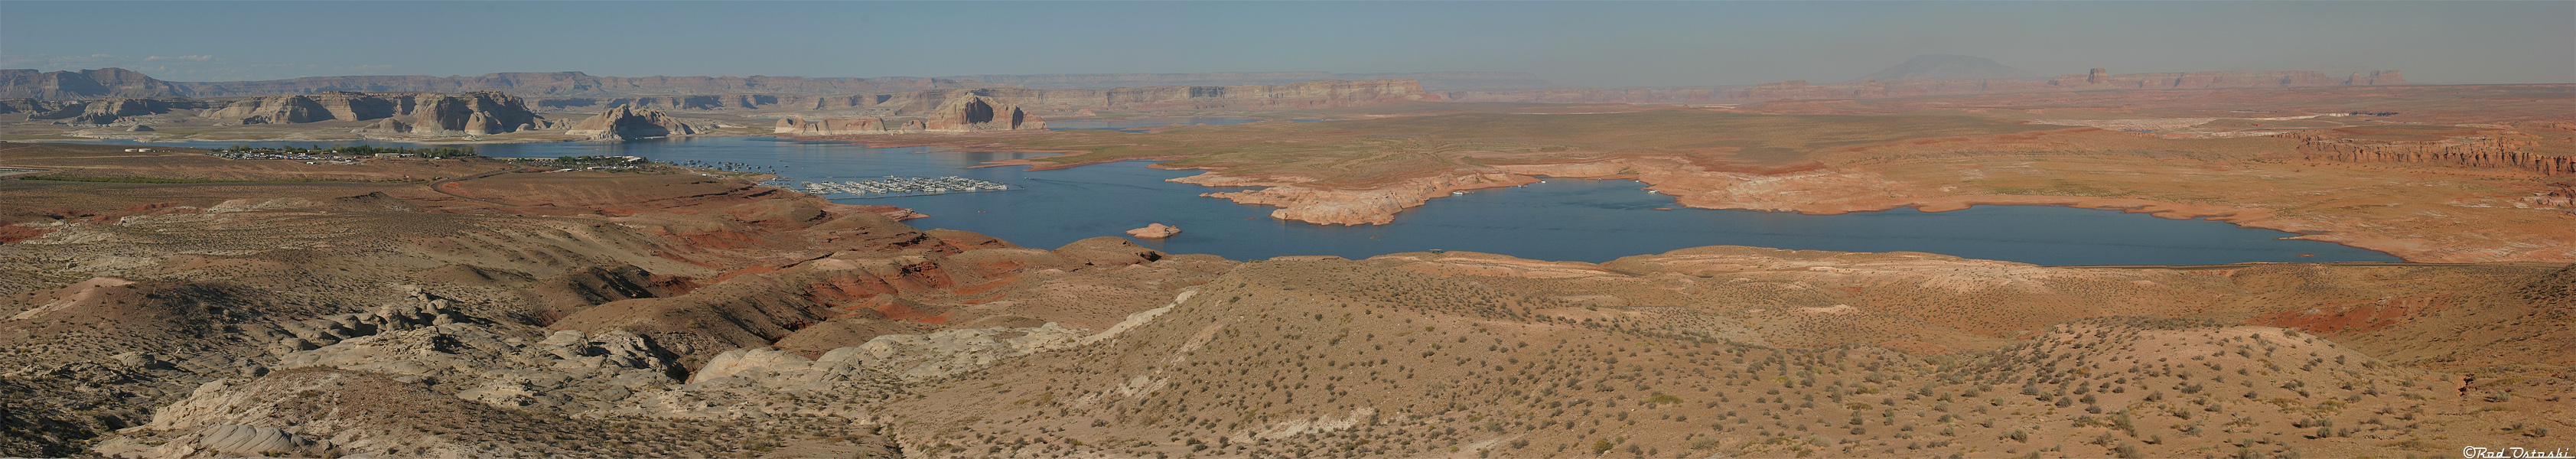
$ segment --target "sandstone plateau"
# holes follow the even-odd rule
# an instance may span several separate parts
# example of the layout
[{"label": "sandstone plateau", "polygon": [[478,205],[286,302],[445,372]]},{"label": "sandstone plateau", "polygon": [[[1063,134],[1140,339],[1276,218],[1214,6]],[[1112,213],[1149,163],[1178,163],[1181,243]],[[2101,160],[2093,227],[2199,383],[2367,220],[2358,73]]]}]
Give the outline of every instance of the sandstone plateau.
[{"label": "sandstone plateau", "polygon": [[920,118],[892,121],[875,117],[853,118],[820,118],[809,121],[796,118],[781,118],[774,124],[773,133],[797,136],[821,136],[924,132],[976,132],[1045,130],[1045,120],[1009,103],[975,94],[950,99]]},{"label": "sandstone plateau", "polygon": [[329,120],[361,121],[365,120],[407,118],[396,122],[408,125],[410,129],[438,133],[495,134],[551,127],[551,123],[530,111],[523,99],[498,92],[481,92],[462,94],[330,92],[304,95],[259,97],[230,103],[203,115],[240,124],[308,123]]},{"label": "sandstone plateau", "polygon": [[566,134],[596,140],[629,140],[639,138],[681,136],[697,134],[696,128],[656,110],[619,107],[608,110],[572,125],[566,130]]}]

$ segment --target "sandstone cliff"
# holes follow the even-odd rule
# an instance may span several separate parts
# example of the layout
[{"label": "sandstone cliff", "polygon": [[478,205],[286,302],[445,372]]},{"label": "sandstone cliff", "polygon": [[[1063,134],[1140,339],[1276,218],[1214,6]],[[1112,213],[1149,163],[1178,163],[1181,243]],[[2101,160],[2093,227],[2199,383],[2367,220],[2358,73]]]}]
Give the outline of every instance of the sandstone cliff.
[{"label": "sandstone cliff", "polygon": [[259,97],[232,103],[205,115],[228,123],[255,124],[304,123],[329,120],[359,121],[403,117],[414,132],[453,134],[493,134],[548,127],[551,123],[529,110],[524,100],[502,93],[489,91],[462,94],[333,92],[302,95]]},{"label": "sandstone cliff", "polygon": [[658,110],[617,107],[575,124],[566,131],[567,135],[584,136],[597,140],[624,140],[641,138],[689,135],[698,133],[693,127]]},{"label": "sandstone cliff", "polygon": [[870,117],[868,118],[823,118],[807,121],[794,118],[781,118],[776,125],[773,133],[790,135],[811,136],[868,134],[890,133],[882,119]]},{"label": "sandstone cliff", "polygon": [[925,130],[945,132],[971,132],[1021,130],[1044,130],[1045,122],[1036,115],[1030,114],[1015,105],[990,97],[971,95],[966,97],[951,99],[923,120]]},{"label": "sandstone cliff", "polygon": [[773,107],[780,105],[782,96],[766,94],[726,94],[718,95],[652,96],[642,97],[556,97],[535,99],[532,104],[539,109],[577,111],[596,110],[620,106],[670,111],[683,110],[743,110]]},{"label": "sandstone cliff", "polygon": [[928,110],[923,118],[908,120],[900,126],[889,127],[889,121],[875,117],[802,119],[782,118],[774,125],[773,133],[806,136],[848,135],[930,131],[945,132],[976,132],[1022,130],[1045,130],[1044,119],[1019,107],[996,98],[972,94],[964,94],[947,99],[936,108]]},{"label": "sandstone cliff", "polygon": [[112,124],[126,117],[169,113],[173,110],[221,107],[221,103],[182,98],[163,97],[159,98],[115,98],[89,101],[54,103],[47,104],[40,101],[29,101],[26,106],[36,109],[29,116],[28,120],[59,120],[72,124]]},{"label": "sandstone cliff", "polygon": [[[2576,174],[2576,156],[2544,150],[2544,137],[2505,129],[2483,129],[2437,135],[2395,137],[2380,135],[2360,129],[2305,130],[2284,136],[2302,141],[2297,149],[2311,159],[2350,162],[2387,162],[2429,164],[2468,167],[2527,169],[2551,175]],[[2549,129],[2546,124],[2534,128]]]}]

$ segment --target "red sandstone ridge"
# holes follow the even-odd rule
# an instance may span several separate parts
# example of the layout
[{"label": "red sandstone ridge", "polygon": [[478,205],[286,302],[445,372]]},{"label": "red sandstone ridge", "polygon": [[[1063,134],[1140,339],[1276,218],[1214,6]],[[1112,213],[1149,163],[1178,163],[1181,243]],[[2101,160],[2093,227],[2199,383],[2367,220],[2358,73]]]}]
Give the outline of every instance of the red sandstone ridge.
[{"label": "red sandstone ridge", "polygon": [[774,133],[795,136],[816,136],[870,134],[880,134],[890,132],[881,118],[867,117],[865,118],[822,118],[809,121],[792,118],[782,118],[775,124]]},{"label": "red sandstone ridge", "polygon": [[940,132],[979,132],[1025,130],[1045,130],[1045,120],[1015,105],[994,98],[966,93],[960,97],[948,99],[924,118],[905,122],[898,126],[876,117],[799,119],[782,117],[775,125],[773,133],[798,136],[818,136],[876,134],[931,131]]},{"label": "red sandstone ridge", "polygon": [[[412,131],[472,134],[494,134],[550,127],[552,123],[533,113],[523,99],[498,92],[479,92],[460,94],[327,92],[301,95],[258,97],[231,103],[205,116],[226,123],[251,124],[307,123],[316,121],[394,119]],[[111,100],[90,103],[97,104],[119,101]]]},{"label": "red sandstone ridge", "polygon": [[2285,136],[2303,141],[2297,149],[2311,159],[2351,162],[2384,162],[2437,164],[2454,166],[2528,169],[2551,175],[2576,174],[2576,156],[2542,150],[2544,139],[2539,136],[2512,130],[2463,128],[2448,132],[2428,132],[2422,129],[2395,130],[2390,128],[2357,127],[2340,129],[2299,131]]},{"label": "red sandstone ridge", "polygon": [[994,98],[977,95],[949,100],[924,120],[924,129],[929,131],[950,132],[974,132],[1020,130],[1043,130],[1046,126],[1044,120],[1023,110],[1017,106]]},{"label": "red sandstone ridge", "polygon": [[696,134],[695,128],[656,110],[620,107],[600,113],[575,125],[566,131],[566,135],[590,137],[597,140],[621,140],[638,138],[687,135]]},{"label": "red sandstone ridge", "polygon": [[1139,238],[1150,239],[1158,239],[1167,238],[1182,232],[1179,228],[1165,225],[1160,223],[1153,223],[1145,227],[1127,231],[1126,233]]}]

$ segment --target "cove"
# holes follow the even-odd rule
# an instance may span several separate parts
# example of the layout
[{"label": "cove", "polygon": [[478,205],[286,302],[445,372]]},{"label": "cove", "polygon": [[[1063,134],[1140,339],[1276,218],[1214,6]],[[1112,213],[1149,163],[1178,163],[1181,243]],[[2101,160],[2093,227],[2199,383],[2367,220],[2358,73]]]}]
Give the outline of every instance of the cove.
[{"label": "cove", "polygon": [[[1087,237],[1114,236],[1152,222],[1178,226],[1185,232],[1167,240],[1142,240],[1138,243],[1171,253],[1206,253],[1244,261],[1287,255],[1336,255],[1350,258],[1435,249],[1497,253],[1532,259],[1595,262],[1705,245],[1738,245],[1791,249],[1872,252],[1911,251],[2048,265],[2179,265],[2260,262],[2402,261],[2392,255],[2325,242],[2285,239],[2296,234],[2201,220],[2175,220],[2115,211],[2046,206],[1984,206],[1932,214],[1909,209],[1830,215],[1678,208],[1670,196],[1645,192],[1637,181],[1557,179],[1521,187],[1490,189],[1440,198],[1398,214],[1393,224],[1374,226],[1328,226],[1270,219],[1271,208],[1202,197],[1200,193],[1235,190],[1167,182],[1199,171],[1150,169],[1145,162],[1125,162],[1046,171],[971,167],[991,161],[1044,156],[1040,153],[949,151],[923,147],[873,148],[844,143],[760,137],[698,137],[611,142],[476,145],[484,155],[504,157],[635,155],[666,161],[688,160],[774,165],[790,179],[808,181],[864,179],[885,176],[954,176],[1008,183],[1026,188],[1012,191],[840,200],[846,203],[903,206],[933,216],[906,222],[916,227],[975,231],[1029,247],[1050,248]],[[174,145],[200,147],[336,144],[334,142],[191,142]]]}]

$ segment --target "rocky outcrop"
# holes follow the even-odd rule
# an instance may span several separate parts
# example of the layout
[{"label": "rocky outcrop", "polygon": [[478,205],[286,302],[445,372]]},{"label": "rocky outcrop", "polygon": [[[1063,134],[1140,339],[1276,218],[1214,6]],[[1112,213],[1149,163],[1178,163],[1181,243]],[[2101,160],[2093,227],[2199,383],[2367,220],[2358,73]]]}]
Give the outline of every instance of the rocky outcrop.
[{"label": "rocky outcrop", "polygon": [[333,120],[356,121],[403,118],[409,132],[448,134],[484,135],[544,128],[553,124],[528,109],[526,102],[520,98],[496,92],[478,92],[461,94],[329,92],[303,95],[260,97],[231,103],[203,116],[238,124],[271,124],[304,123]]},{"label": "rocky outcrop", "polygon": [[618,107],[604,112],[573,125],[566,131],[567,135],[587,137],[596,140],[624,140],[641,138],[692,135],[697,133],[695,128],[658,110]]},{"label": "rocky outcrop", "polygon": [[969,95],[965,97],[950,99],[924,119],[924,128],[929,131],[944,132],[976,132],[1022,130],[1044,130],[1045,122],[1037,116],[1026,112],[1017,106],[994,98],[977,95]]},{"label": "rocky outcrop", "polygon": [[794,118],[782,118],[775,124],[774,133],[797,136],[810,136],[879,134],[898,131],[889,131],[883,119],[871,117],[863,118],[823,118],[807,121]]},{"label": "rocky outcrop", "polygon": [[405,123],[396,118],[386,118],[370,126],[356,130],[356,132],[391,133],[408,133],[412,131],[412,127],[409,123]]},{"label": "rocky outcrop", "polygon": [[149,97],[182,95],[173,84],[152,78],[140,73],[118,68],[103,68],[95,70],[40,72],[30,69],[0,70],[0,98],[27,98],[57,100],[88,99],[111,97]]},{"label": "rocky outcrop", "polygon": [[160,97],[156,98],[117,98],[56,104],[31,104],[30,107],[43,109],[29,115],[29,120],[60,120],[69,124],[112,124],[130,117],[170,113],[174,110],[193,110],[220,107],[222,103],[183,98]]},{"label": "rocky outcrop", "polygon": [[1127,231],[1126,233],[1139,238],[1154,239],[1168,238],[1181,232],[1179,228],[1158,223],[1152,223],[1145,227],[1140,228]]},{"label": "rocky outcrop", "polygon": [[2554,154],[2541,150],[2543,137],[2511,130],[2489,129],[2457,132],[2432,140],[2374,138],[2368,133],[2346,129],[2301,131],[2284,136],[2302,141],[2298,149],[2310,159],[2346,162],[2383,162],[2429,164],[2466,167],[2527,169],[2551,175],[2576,175],[2576,156]]},{"label": "rocky outcrop", "polygon": [[[746,110],[772,107],[780,105],[782,96],[770,94],[726,94],[722,95],[703,95],[636,97],[556,97],[534,99],[534,105],[542,110],[587,111],[621,106],[671,111],[680,110]],[[786,96],[792,101],[794,96]]]}]

